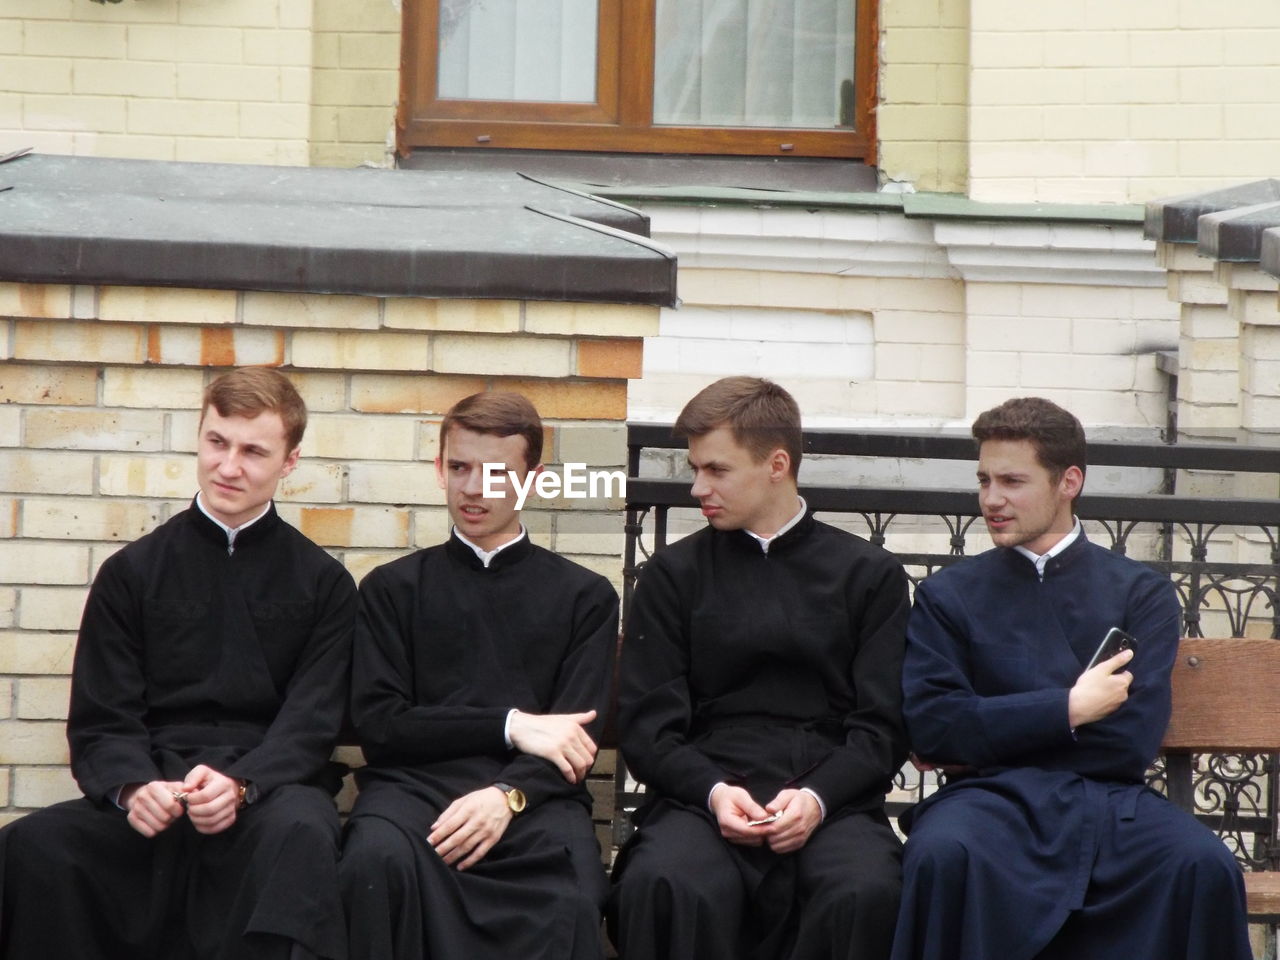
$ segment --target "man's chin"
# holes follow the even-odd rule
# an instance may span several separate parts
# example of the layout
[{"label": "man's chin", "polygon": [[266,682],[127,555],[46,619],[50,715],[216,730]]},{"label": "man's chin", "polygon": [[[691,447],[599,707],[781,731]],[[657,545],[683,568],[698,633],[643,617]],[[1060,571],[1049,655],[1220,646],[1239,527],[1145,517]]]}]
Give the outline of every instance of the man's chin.
[{"label": "man's chin", "polygon": [[1014,532],[1010,531],[994,531],[988,528],[989,535],[994,545],[1000,547],[1012,547],[1017,545],[1022,542]]}]

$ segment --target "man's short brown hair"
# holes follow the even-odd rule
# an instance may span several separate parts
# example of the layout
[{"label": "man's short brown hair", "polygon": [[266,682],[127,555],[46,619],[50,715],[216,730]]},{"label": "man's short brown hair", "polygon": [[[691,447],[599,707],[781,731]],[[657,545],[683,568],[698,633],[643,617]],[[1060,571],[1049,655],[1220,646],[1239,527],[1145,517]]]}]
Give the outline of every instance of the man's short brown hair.
[{"label": "man's short brown hair", "polygon": [[727,427],[738,444],[747,450],[756,462],[764,461],[774,450],[781,448],[789,454],[791,477],[798,478],[803,442],[799,407],[790,393],[777,384],[763,378],[736,376],[721,379],[703,389],[687,403],[677,419],[674,428],[675,435],[686,439],[703,436],[720,427]]},{"label": "man's short brown hair", "polygon": [[541,418],[532,403],[524,395],[514,392],[481,392],[467,397],[455,403],[446,414],[441,424],[440,445],[442,458],[448,432],[454,425],[474,432],[502,437],[517,435],[524,437],[526,444],[525,460],[528,468],[533,470],[541,461],[544,435]]},{"label": "man's short brown hair", "polygon": [[1076,417],[1058,405],[1039,397],[1012,398],[979,415],[972,427],[972,434],[979,446],[987,440],[1026,440],[1032,444],[1038,462],[1048,470],[1055,484],[1068,468],[1075,465],[1083,473],[1086,469],[1087,447],[1084,430]]},{"label": "man's short brown hair", "polygon": [[289,451],[297,448],[301,442],[307,423],[307,410],[304,402],[292,382],[277,370],[263,367],[246,367],[230,371],[219,376],[209,384],[204,393],[201,409],[201,423],[210,405],[223,417],[237,416],[252,419],[265,412],[274,412],[280,415]]}]

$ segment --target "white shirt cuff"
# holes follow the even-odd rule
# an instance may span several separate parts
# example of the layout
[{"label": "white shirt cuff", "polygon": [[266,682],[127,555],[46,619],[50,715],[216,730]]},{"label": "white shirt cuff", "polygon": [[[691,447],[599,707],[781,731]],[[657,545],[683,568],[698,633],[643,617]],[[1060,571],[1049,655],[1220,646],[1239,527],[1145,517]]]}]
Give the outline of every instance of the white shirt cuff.
[{"label": "white shirt cuff", "polygon": [[510,728],[513,715],[516,713],[518,708],[511,708],[506,716],[503,733],[505,744],[508,749],[513,749],[514,745],[510,736]]},{"label": "white shirt cuff", "polygon": [[722,786],[726,786],[726,782],[718,782],[713,785],[707,796],[706,804],[709,811],[713,812],[711,804],[712,799],[716,790]]},{"label": "white shirt cuff", "polygon": [[825,821],[827,810],[824,802],[817,792],[808,787],[801,787],[800,791],[810,795],[818,804],[820,811],[821,819]]}]

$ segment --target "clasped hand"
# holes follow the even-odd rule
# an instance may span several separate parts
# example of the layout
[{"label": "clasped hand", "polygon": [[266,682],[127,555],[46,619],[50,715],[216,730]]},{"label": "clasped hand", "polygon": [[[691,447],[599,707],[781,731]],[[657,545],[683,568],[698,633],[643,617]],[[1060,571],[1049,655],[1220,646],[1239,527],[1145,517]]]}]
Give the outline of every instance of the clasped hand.
[{"label": "clasped hand", "polygon": [[[792,788],[782,789],[775,798],[762,807],[741,787],[723,784],[713,791],[710,804],[724,838],[730,842],[746,846],[767,845],[773,852],[781,854],[794,852],[804,846],[823,818],[817,799],[805,791]],[[769,818],[778,815],[772,822],[752,825],[752,821],[759,821]]]},{"label": "clasped hand", "polygon": [[128,785],[121,792],[119,803],[128,813],[127,820],[134,829],[145,837],[155,837],[186,813],[197,832],[211,835],[224,831],[235,823],[239,801],[239,782],[202,764],[193,768],[182,781],[157,780],[141,784]]},{"label": "clasped hand", "polygon": [[543,758],[553,763],[569,783],[580,783],[589,771],[595,759],[597,746],[584,728],[596,719],[596,711],[592,710],[583,713],[535,715],[516,710],[511,716],[509,735],[513,746],[521,752]]}]

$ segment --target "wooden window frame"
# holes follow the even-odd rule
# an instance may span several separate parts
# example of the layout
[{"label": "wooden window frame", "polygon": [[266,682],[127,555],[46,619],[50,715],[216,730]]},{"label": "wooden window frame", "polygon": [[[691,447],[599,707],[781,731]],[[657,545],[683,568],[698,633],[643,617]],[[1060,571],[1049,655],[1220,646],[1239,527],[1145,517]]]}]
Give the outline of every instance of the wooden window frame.
[{"label": "wooden window frame", "polygon": [[654,30],[656,0],[599,0],[596,104],[443,99],[437,93],[438,0],[404,0],[400,99],[397,117],[397,148],[403,157],[417,147],[486,148],[720,155],[748,155],[853,158],[874,164],[879,0],[857,0],[855,33],[854,128],[830,129],[669,126],[653,124]]}]

